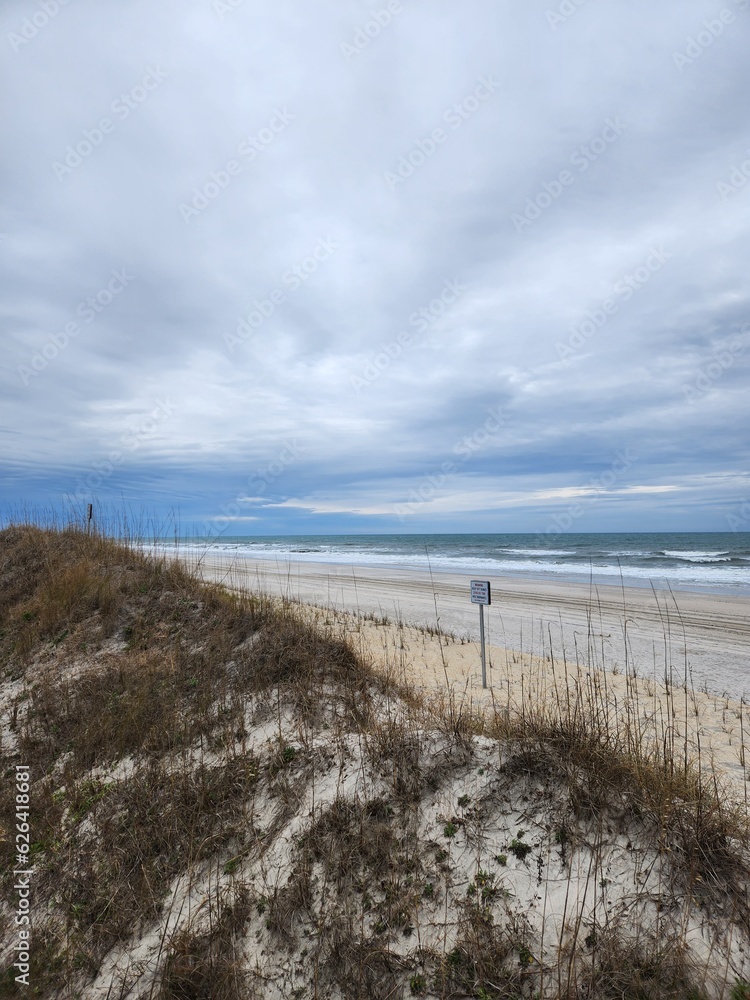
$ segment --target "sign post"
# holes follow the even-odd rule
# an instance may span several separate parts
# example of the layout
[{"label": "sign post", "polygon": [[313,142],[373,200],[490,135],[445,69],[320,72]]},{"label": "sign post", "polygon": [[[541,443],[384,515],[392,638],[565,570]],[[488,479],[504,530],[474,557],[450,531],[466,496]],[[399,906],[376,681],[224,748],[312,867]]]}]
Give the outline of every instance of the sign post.
[{"label": "sign post", "polygon": [[491,589],[489,581],[484,581],[472,580],[470,585],[471,603],[479,605],[480,627],[481,658],[482,662],[482,687],[487,688],[486,673],[485,635],[484,622],[484,606],[489,606],[491,603]]}]

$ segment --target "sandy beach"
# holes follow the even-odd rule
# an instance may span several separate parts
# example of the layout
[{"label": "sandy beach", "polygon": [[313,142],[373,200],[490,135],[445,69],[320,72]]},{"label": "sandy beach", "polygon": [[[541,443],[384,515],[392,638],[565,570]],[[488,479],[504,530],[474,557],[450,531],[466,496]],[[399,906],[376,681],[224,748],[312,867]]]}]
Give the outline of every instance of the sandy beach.
[{"label": "sandy beach", "polygon": [[469,601],[469,577],[404,570],[296,562],[275,563],[210,555],[201,561],[201,575],[235,588],[257,589],[303,602],[318,623],[342,630],[358,649],[410,687],[425,691],[450,692],[472,711],[489,704],[519,712],[540,704],[558,712],[560,703],[581,700],[607,719],[607,729],[657,745],[669,740],[674,754],[685,755],[712,774],[726,776],[733,786],[732,797],[747,800],[746,746],[750,724],[744,699],[750,690],[750,597],[599,586],[592,588],[557,581],[540,582],[517,578],[492,579],[492,606],[486,610],[488,687],[482,690],[478,608]]},{"label": "sandy beach", "polygon": [[[633,672],[656,683],[684,684],[686,676],[689,687],[738,700],[750,695],[750,597],[744,596],[597,585],[591,588],[579,584],[506,577],[492,579],[492,605],[485,614],[493,665],[506,660],[506,651],[580,664],[616,672]],[[469,576],[387,568],[286,561],[273,562],[209,553],[200,560],[201,572],[206,579],[220,580],[230,587],[259,588],[269,593],[340,611],[385,617],[392,622],[434,628],[473,641],[479,640],[478,608],[469,601]]]}]

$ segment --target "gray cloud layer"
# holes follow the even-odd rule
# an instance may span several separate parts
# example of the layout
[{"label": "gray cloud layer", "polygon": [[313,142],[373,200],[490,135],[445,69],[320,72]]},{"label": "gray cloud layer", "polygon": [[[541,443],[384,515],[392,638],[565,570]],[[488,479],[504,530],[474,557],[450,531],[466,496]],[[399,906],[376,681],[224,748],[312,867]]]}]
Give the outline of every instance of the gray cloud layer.
[{"label": "gray cloud layer", "polygon": [[178,507],[189,521],[235,516],[243,530],[541,530],[580,498],[579,528],[726,528],[725,516],[747,497],[750,132],[747,121],[749,13],[747,2],[686,0],[621,5],[412,2],[300,4],[197,0],[111,7],[85,0],[7,5],[0,12],[7,154],[2,167],[3,350],[2,450],[8,500],[53,501],[64,493]]}]

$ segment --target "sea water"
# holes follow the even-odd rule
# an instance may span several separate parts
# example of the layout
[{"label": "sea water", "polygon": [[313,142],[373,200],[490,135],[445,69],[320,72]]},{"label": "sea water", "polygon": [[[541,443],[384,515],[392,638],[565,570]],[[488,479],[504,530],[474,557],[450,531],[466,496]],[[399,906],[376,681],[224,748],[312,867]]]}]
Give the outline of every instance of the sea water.
[{"label": "sea water", "polygon": [[223,536],[211,539],[192,538],[182,541],[181,546],[259,559],[413,569],[476,575],[484,577],[507,576],[643,586],[671,587],[675,589],[750,594],[750,532],[681,533],[611,533],[563,534],[553,537],[536,534],[392,534],[261,536]]}]

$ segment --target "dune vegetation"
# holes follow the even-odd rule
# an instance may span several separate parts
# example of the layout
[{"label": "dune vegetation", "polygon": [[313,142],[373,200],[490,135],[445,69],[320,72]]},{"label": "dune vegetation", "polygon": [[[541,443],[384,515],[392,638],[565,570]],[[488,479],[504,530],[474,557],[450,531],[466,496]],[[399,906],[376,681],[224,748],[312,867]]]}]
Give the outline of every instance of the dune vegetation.
[{"label": "dune vegetation", "polygon": [[[0,533],[0,997],[215,1000],[469,998],[750,1000],[750,861],[747,810],[691,749],[670,738],[670,705],[656,736],[612,722],[591,686],[576,685],[552,704],[529,700],[519,708],[471,708],[457,692],[407,689],[396,672],[368,660],[336,622],[286,601],[203,582],[184,564],[79,526],[48,528],[18,522]],[[17,980],[16,766],[29,767],[30,901],[28,985]]]}]

